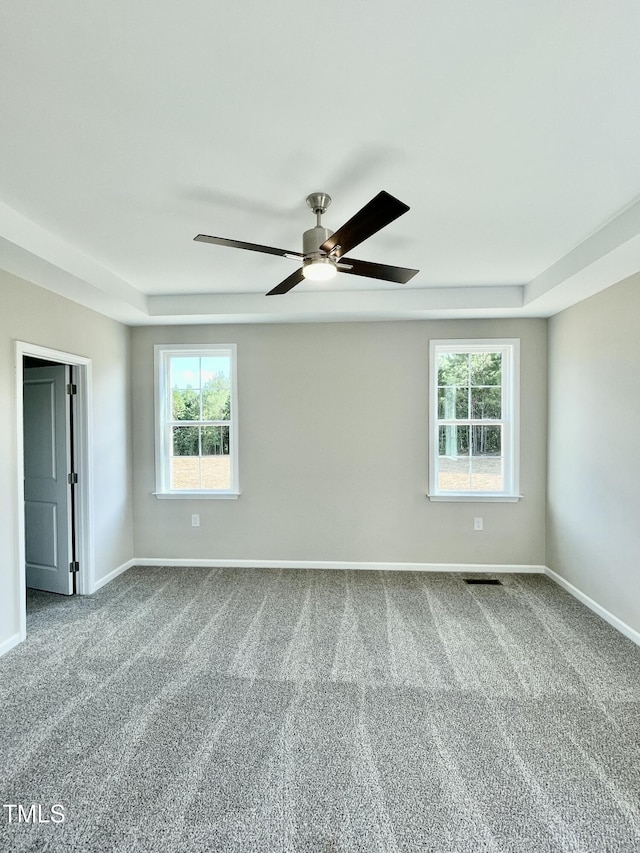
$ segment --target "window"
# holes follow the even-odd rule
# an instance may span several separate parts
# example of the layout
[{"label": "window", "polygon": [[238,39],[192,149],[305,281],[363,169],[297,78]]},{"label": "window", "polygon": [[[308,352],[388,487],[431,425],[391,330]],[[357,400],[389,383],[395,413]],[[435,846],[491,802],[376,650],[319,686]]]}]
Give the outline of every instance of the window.
[{"label": "window", "polygon": [[518,484],[519,341],[514,339],[500,340],[450,340],[430,341],[430,463],[429,496],[432,500],[518,500]]},{"label": "window", "polygon": [[236,378],[236,345],[213,346],[185,345],[155,345],[156,387],[156,497],[234,497],[238,495],[237,390]]}]

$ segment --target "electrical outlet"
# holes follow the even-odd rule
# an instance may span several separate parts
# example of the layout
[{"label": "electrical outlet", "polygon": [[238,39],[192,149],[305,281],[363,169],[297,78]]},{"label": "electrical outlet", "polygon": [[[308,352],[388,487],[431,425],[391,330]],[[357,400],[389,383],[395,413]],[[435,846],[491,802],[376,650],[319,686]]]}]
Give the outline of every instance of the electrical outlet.
[{"label": "electrical outlet", "polygon": [[483,529],[483,518],[481,517],[475,517],[474,520],[474,525],[473,529],[476,531],[482,531]]},{"label": "electrical outlet", "polygon": [[192,527],[199,527],[200,525],[200,515],[198,514],[192,514],[191,519]]}]

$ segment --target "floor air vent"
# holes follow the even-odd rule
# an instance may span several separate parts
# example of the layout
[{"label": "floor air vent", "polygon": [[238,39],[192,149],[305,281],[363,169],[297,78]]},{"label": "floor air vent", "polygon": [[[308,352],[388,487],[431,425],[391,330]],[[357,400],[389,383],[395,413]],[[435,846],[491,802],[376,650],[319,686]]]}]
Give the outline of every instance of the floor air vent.
[{"label": "floor air vent", "polygon": [[485,578],[465,578],[465,583],[470,584],[495,585],[502,585],[501,581],[497,579]]}]

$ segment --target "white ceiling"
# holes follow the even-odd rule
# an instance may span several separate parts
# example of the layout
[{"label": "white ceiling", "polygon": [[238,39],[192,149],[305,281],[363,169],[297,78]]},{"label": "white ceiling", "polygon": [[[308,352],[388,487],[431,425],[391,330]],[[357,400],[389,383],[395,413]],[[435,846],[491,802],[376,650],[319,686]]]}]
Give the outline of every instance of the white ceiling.
[{"label": "white ceiling", "polygon": [[[6,0],[0,6],[0,267],[131,324],[468,316],[546,316],[640,270],[640,4],[631,0],[535,0],[408,0],[396,4],[379,0],[228,2],[220,0],[156,0],[155,4],[113,0],[39,2],[35,0]],[[336,229],[382,188],[408,203],[412,210],[357,248],[357,258],[421,269],[409,285],[395,285],[341,274],[330,284],[303,283],[287,295],[265,298],[264,293],[295,270],[296,261],[192,242],[200,232],[300,251],[302,231],[315,224],[304,197],[320,189],[334,198],[323,224]]]}]

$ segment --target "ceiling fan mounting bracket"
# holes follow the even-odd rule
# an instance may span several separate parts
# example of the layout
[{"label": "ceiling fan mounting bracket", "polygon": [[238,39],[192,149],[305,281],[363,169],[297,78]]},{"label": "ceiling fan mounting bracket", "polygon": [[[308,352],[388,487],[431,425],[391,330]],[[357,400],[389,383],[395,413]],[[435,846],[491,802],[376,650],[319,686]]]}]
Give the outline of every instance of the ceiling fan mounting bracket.
[{"label": "ceiling fan mounting bracket", "polygon": [[307,196],[306,203],[315,214],[324,214],[331,202],[331,198],[329,194],[322,192],[316,192]]}]

